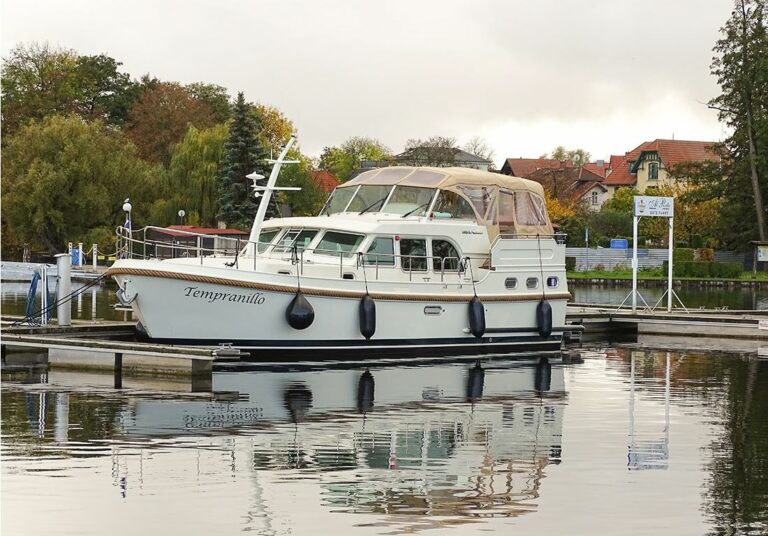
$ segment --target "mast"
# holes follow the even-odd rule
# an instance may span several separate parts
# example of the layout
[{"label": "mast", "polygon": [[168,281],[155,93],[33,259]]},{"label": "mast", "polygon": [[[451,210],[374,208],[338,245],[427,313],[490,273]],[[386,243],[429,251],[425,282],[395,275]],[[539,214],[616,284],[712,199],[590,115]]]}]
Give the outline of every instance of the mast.
[{"label": "mast", "polygon": [[253,180],[253,185],[254,195],[257,197],[261,196],[261,200],[254,221],[249,238],[248,253],[255,255],[255,248],[271,197],[273,191],[282,190],[296,191],[301,189],[297,187],[275,187],[276,181],[283,164],[290,164],[299,163],[298,160],[289,161],[285,159],[288,152],[296,140],[296,136],[292,134],[289,140],[283,148],[277,160],[270,159],[266,161],[274,164],[268,180],[266,186],[257,186],[257,181],[265,179],[265,177],[254,172],[245,177]]}]

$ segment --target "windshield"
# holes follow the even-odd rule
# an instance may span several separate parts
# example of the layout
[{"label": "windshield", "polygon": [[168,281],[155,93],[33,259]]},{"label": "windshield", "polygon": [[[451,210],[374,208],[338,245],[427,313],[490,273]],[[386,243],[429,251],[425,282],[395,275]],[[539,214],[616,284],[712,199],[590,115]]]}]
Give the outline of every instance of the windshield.
[{"label": "windshield", "polygon": [[435,194],[435,189],[417,187],[397,186],[382,212],[393,214],[420,216],[424,216]]}]

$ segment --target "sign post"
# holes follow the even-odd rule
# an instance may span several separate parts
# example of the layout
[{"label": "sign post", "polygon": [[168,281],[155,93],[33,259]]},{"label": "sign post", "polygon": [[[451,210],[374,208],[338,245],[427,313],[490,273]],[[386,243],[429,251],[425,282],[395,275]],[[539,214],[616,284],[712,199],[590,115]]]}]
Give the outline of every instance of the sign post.
[{"label": "sign post", "polygon": [[[634,196],[633,228],[633,254],[632,267],[633,271],[632,288],[632,312],[636,313],[637,299],[637,271],[638,267],[637,250],[637,238],[638,222],[641,217],[664,217],[668,219],[668,276],[667,289],[664,294],[667,295],[667,311],[671,313],[673,296],[677,297],[672,287],[673,269],[673,252],[674,204],[674,197],[639,196]],[[664,296],[663,294],[656,305],[660,303]]]}]

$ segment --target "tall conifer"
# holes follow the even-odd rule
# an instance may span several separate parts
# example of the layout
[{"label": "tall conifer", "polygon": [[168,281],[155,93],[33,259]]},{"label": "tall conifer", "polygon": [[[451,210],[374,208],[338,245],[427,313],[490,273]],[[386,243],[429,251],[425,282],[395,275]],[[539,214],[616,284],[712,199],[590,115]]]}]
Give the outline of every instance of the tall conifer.
[{"label": "tall conifer", "polygon": [[[218,179],[218,219],[231,227],[246,229],[251,226],[258,208],[258,199],[254,197],[250,181],[245,175],[255,172],[268,177],[270,169],[266,160],[269,155],[259,140],[260,123],[256,115],[252,113],[250,104],[245,101],[244,94],[240,91],[233,109],[233,120],[230,127],[229,138],[225,145],[225,152]],[[274,205],[272,202],[267,216],[275,215]]]}]

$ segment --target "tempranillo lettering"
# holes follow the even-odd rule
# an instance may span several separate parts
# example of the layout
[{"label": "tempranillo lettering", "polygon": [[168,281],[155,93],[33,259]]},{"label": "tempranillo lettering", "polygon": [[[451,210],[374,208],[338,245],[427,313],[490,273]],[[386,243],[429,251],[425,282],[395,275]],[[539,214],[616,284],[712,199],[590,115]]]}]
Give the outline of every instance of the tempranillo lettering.
[{"label": "tempranillo lettering", "polygon": [[236,303],[243,303],[260,305],[265,302],[265,297],[263,293],[259,292],[255,292],[248,294],[235,293],[217,292],[201,290],[197,287],[190,286],[185,288],[185,297],[204,299],[211,303],[218,301],[226,301]]}]

